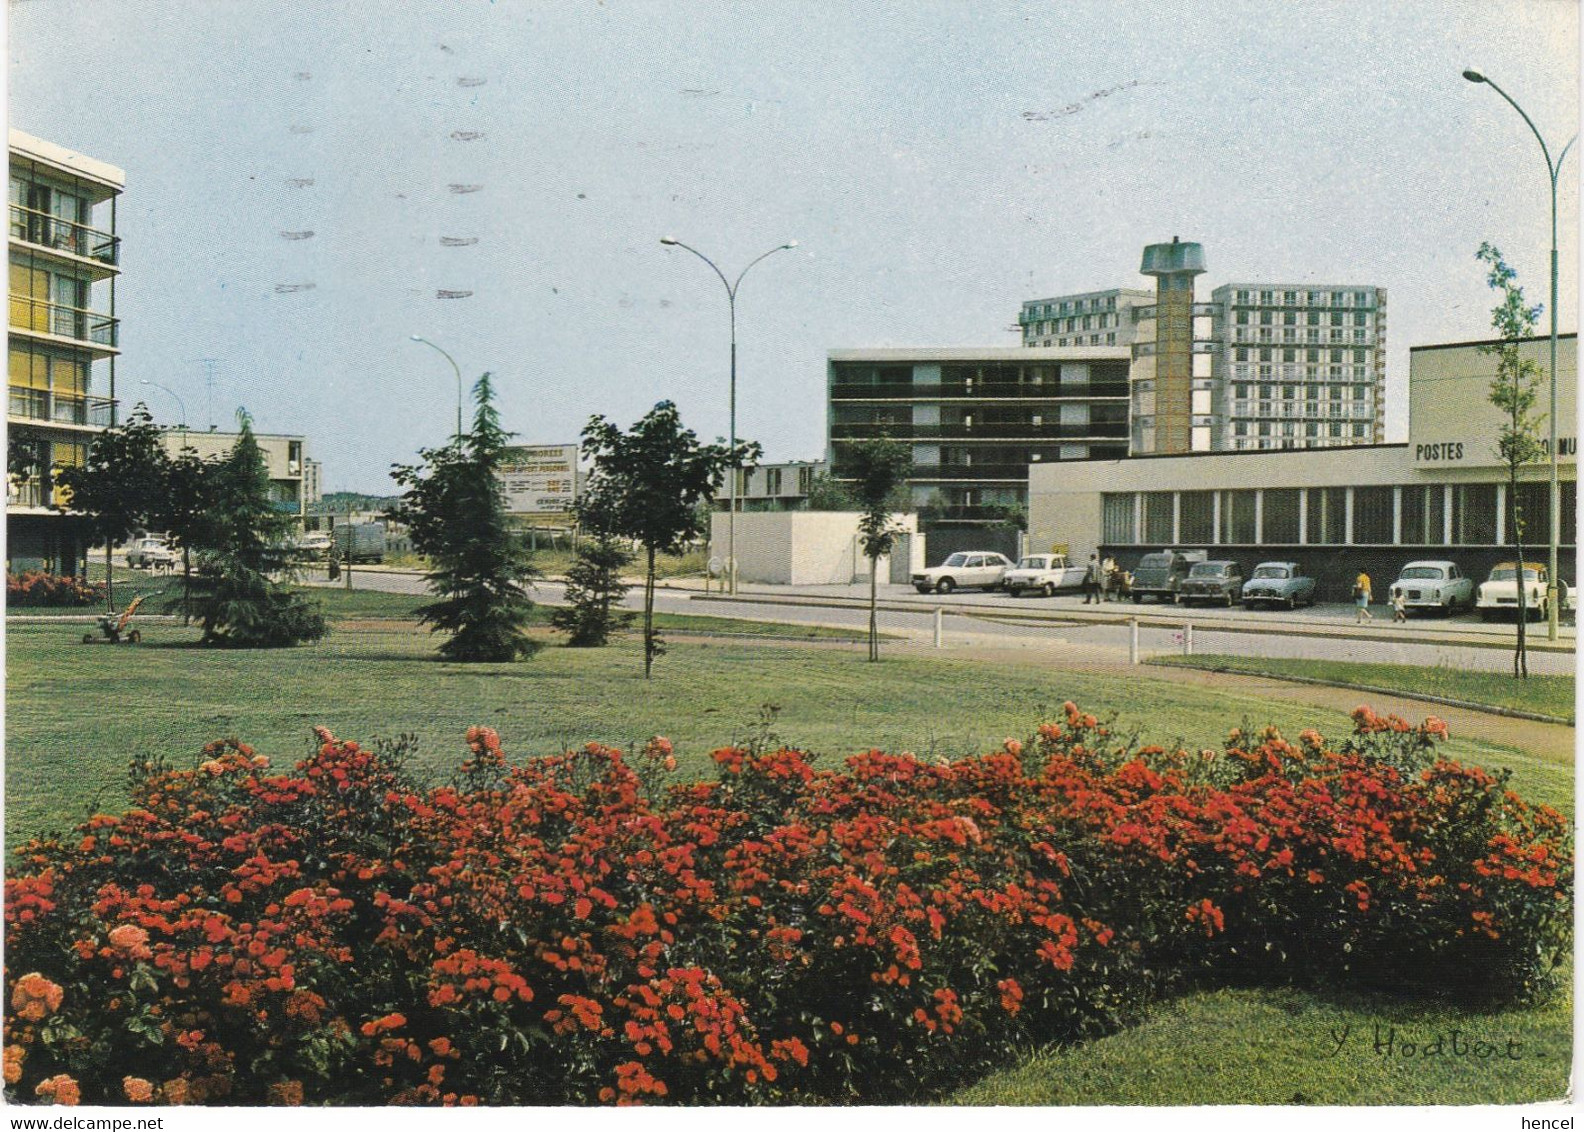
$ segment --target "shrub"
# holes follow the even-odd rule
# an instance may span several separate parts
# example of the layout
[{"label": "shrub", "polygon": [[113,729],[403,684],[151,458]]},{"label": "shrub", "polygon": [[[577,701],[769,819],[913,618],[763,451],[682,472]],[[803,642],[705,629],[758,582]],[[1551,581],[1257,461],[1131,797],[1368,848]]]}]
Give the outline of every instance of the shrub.
[{"label": "shrub", "polygon": [[106,599],[106,587],[101,583],[90,583],[78,577],[56,575],[40,571],[25,571],[19,575],[6,572],[7,604],[14,607],[69,606],[85,606],[103,604]]},{"label": "shrub", "polygon": [[823,771],[797,750],[720,749],[716,780],[674,784],[671,744],[657,737],[629,759],[600,745],[511,766],[490,729],[469,729],[470,756],[447,785],[420,789],[391,754],[321,735],[317,752],[285,772],[234,739],[210,745],[195,769],[135,766],[131,809],[90,819],[72,837],[27,844],[7,878],[5,1084],[13,1101],[420,1104],[892,1102],[925,1098],[1033,1041],[1081,1037],[1111,1026],[1178,979],[1315,979],[1331,985],[1433,985],[1458,971],[1510,996],[1539,986],[1545,953],[1567,943],[1573,863],[1567,822],[1506,792],[1501,777],[1436,758],[1439,722],[1413,727],[1361,711],[1347,743],[1233,732],[1224,753],[1115,746],[1101,723],[1068,704],[1064,721],[991,754],[946,765],[870,750]]}]

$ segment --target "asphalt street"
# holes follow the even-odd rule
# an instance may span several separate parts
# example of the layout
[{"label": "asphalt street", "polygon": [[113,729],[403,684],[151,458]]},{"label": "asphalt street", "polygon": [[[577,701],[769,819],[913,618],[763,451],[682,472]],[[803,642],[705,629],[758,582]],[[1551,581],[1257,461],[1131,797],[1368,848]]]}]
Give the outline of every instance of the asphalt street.
[{"label": "asphalt street", "polygon": [[[880,586],[880,629],[903,639],[902,647],[934,649],[936,610],[940,609],[941,649],[946,653],[970,647],[1071,647],[1076,657],[1103,663],[1126,662],[1131,650],[1132,619],[1137,618],[1140,657],[1185,652],[1377,662],[1500,672],[1511,669],[1513,623],[1486,624],[1468,615],[1455,618],[1415,616],[1405,623],[1393,623],[1388,608],[1376,607],[1374,620],[1357,625],[1353,606],[1319,606],[1294,613],[1122,603],[1085,607],[1078,596],[1012,598],[1004,594],[918,595],[909,585]],[[867,624],[867,586],[741,586],[735,599],[704,592],[696,579],[657,588],[656,609],[669,612],[863,629]],[[1537,674],[1571,674],[1574,670],[1575,627],[1564,626],[1562,640],[1549,645],[1543,623],[1530,626],[1530,672]],[[404,593],[424,593],[423,577],[415,573],[360,567],[351,571],[353,587]],[[545,579],[535,586],[535,599],[552,605],[564,600],[561,583]],[[641,606],[641,589],[628,594],[627,607]]]}]

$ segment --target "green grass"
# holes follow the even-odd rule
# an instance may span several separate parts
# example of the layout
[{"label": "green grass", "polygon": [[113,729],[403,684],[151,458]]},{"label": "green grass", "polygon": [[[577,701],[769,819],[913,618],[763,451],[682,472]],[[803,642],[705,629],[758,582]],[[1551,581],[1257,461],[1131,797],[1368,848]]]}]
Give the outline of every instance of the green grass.
[{"label": "green grass", "polygon": [[[1192,993],[1151,1008],[1137,1025],[1080,1045],[1045,1048],[953,1095],[948,1103],[966,1105],[1298,1105],[1520,1104],[1564,1098],[1571,1070],[1571,971],[1562,971],[1562,989],[1539,1006],[1493,1011],[1461,1011],[1356,995],[1340,1000],[1293,989],[1225,989]],[[1501,1051],[1484,1059],[1454,1054],[1454,1029],[1461,1048],[1478,1039]],[[1418,1055],[1441,1034],[1441,1056]],[[1404,1041],[1416,1043],[1415,1057],[1402,1057]]]},{"label": "green grass", "polygon": [[[434,639],[405,619],[420,598],[359,591],[317,591],[341,629],[315,645],[279,651],[214,651],[193,647],[197,631],[158,621],[138,648],[80,645],[81,626],[18,622],[8,626],[6,740],[7,844],[122,804],[125,763],[133,757],[162,752],[182,766],[211,738],[236,734],[280,762],[305,755],[314,723],[361,742],[410,732],[419,737],[414,769],[442,777],[465,755],[460,735],[472,722],[496,726],[511,757],[520,759],[592,740],[629,747],[656,733],[673,739],[683,774],[709,774],[708,751],[768,727],[784,741],[819,753],[825,763],[868,746],[948,758],[992,749],[1006,736],[1025,737],[1070,698],[1160,742],[1217,747],[1231,725],[1274,724],[1290,735],[1310,725],[1330,735],[1348,730],[1346,715],[1244,693],[1203,688],[1160,677],[1060,671],[1007,663],[950,659],[893,645],[880,665],[866,664],[863,647],[677,640],[646,682],[636,641],[594,651],[549,647],[531,660],[513,665],[455,665],[434,660]],[[1399,1003],[1334,1003],[1293,991],[1224,990],[1186,996],[1153,1010],[1139,1025],[1083,1046],[1042,1050],[953,1098],[975,1104],[1315,1103],[1525,1101],[1560,1095],[1566,1086],[1571,1017],[1566,1001],[1497,1015],[1419,1014]],[[1516,1066],[1454,1062],[1386,1064],[1369,1051],[1368,1029],[1377,1021],[1424,1033],[1452,1026],[1485,1038],[1518,1038],[1533,1055]],[[1455,758],[1514,769],[1513,786],[1526,796],[1571,811],[1572,767],[1567,755],[1534,754],[1501,744],[1499,723],[1483,737],[1457,739],[1446,748]],[[1343,1054],[1330,1058],[1327,1031],[1330,1024],[1354,1026]],[[767,701],[780,707],[766,723],[760,716]]]},{"label": "green grass", "polygon": [[1575,680],[1572,675],[1532,675],[1526,680],[1513,679],[1509,674],[1436,667],[1318,660],[1216,655],[1156,658],[1149,663],[1216,670],[1223,669],[1277,677],[1295,676],[1338,684],[1385,688],[1406,695],[1428,695],[1574,720]]}]

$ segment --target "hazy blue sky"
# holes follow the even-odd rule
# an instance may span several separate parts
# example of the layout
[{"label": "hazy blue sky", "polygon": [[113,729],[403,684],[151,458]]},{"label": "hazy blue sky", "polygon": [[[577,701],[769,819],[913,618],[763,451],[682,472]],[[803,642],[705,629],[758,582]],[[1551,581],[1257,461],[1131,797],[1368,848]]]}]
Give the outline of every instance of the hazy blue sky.
[{"label": "hazy blue sky", "polygon": [[[1009,345],[1020,301],[1068,291],[1148,284],[1137,272],[1142,246],[1176,236],[1205,245],[1201,295],[1229,280],[1374,284],[1389,288],[1390,438],[1404,437],[1408,346],[1488,336],[1490,299],[1473,252],[1487,238],[1504,249],[1535,302],[1546,298],[1549,192],[1539,148],[1519,117],[1492,91],[1461,79],[1465,66],[1481,68],[1524,105],[1556,150],[1578,122],[1577,6],[1569,0],[1396,4],[1231,2],[704,4],[623,2],[250,3],[30,0],[10,5],[11,125],[124,168],[121,393],[146,393],[158,419],[175,420],[175,402],[137,380],[165,383],[184,397],[190,423],[208,423],[202,358],[218,358],[212,417],[225,429],[244,404],[262,431],[303,432],[325,467],[325,489],[389,490],[388,466],[447,436],[455,413],[455,378],[441,356],[408,338],[421,333],[448,349],[469,376],[494,371],[505,421],[526,443],[573,441],[592,412],[628,424],[663,396],[707,439],[727,432],[727,311],[724,288],[700,261],[657,242],[669,233],[709,254],[730,274],[779,242],[801,241],[753,269],[739,295],[739,430],[779,460],[823,455],[825,355],[832,348],[896,345]],[[1576,329],[1578,162],[1570,153],[1562,180],[1562,327]]]}]

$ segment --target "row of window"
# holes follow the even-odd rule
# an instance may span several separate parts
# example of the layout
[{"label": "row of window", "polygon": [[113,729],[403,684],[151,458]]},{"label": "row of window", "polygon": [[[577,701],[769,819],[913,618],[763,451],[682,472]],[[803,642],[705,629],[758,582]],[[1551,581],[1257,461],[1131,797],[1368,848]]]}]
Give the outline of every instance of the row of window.
[{"label": "row of window", "polygon": [[1089,335],[1086,340],[1083,336],[1076,336],[1070,339],[1065,337],[1057,339],[1046,338],[1037,342],[1030,340],[1027,345],[1054,346],[1113,345],[1117,345],[1117,334],[1113,331],[1102,335],[1097,333]]},{"label": "row of window", "polygon": [[1283,348],[1279,360],[1275,355],[1275,348],[1264,347],[1254,351],[1247,347],[1238,347],[1233,354],[1233,361],[1241,363],[1256,361],[1263,363],[1281,362],[1288,365],[1300,362],[1312,366],[1325,362],[1340,364],[1350,361],[1356,366],[1366,365],[1370,360],[1368,349],[1352,349],[1350,358],[1348,349],[1333,347],[1328,351],[1313,347],[1306,348],[1303,358],[1298,357],[1298,348]]},{"label": "row of window", "polygon": [[1289,307],[1303,305],[1314,307],[1374,307],[1376,300],[1376,292],[1372,290],[1339,290],[1331,291],[1309,290],[1240,290],[1235,291],[1235,301],[1238,305],[1283,306]]},{"label": "row of window", "polygon": [[[1346,384],[1301,386],[1296,384],[1262,384],[1256,387],[1248,384],[1234,384],[1234,397],[1240,401],[1251,399],[1251,390],[1257,390],[1256,398],[1262,400],[1272,400],[1278,397],[1283,400],[1292,401],[1305,398],[1311,401],[1322,400],[1343,400],[1345,391],[1350,387]],[[1352,401],[1367,401],[1373,386],[1365,384],[1352,384]]]},{"label": "row of window", "polygon": [[1232,449],[1242,451],[1310,449],[1319,448],[1356,446],[1360,441],[1344,437],[1238,437],[1229,442]]},{"label": "row of window", "polygon": [[[1537,482],[1520,484],[1515,498],[1504,484],[1472,483],[1381,486],[1105,493],[1102,497],[1102,542],[1111,545],[1494,545],[1512,541],[1514,516],[1521,516],[1524,539],[1537,546],[1549,541],[1548,484]],[[1564,482],[1562,487],[1563,545],[1574,545],[1576,483]]]},{"label": "row of window", "polygon": [[1284,327],[1279,338],[1276,337],[1274,329],[1265,327],[1255,328],[1235,327],[1231,336],[1232,342],[1245,343],[1267,343],[1279,341],[1283,343],[1306,343],[1315,344],[1348,342],[1368,342],[1371,337],[1371,329],[1364,327],[1353,328],[1351,334],[1344,328],[1322,328],[1310,327],[1303,330],[1301,338],[1296,327]]},{"label": "row of window", "polygon": [[[1279,421],[1254,421],[1238,420],[1231,423],[1231,432],[1234,437],[1244,437],[1252,435],[1260,437],[1296,437],[1300,435],[1312,438],[1323,436],[1338,437],[1348,436],[1359,438],[1368,436],[1371,422],[1354,422],[1350,425],[1343,420],[1320,421],[1316,420],[1304,421],[1283,420]],[[1300,423],[1303,427],[1301,434],[1298,429]],[[1342,415],[1334,412],[1333,417]]]},{"label": "row of window", "polygon": [[[1257,312],[1259,326],[1277,325],[1276,310],[1262,310]],[[1235,314],[1235,325],[1246,326],[1253,324],[1255,312],[1248,310],[1238,310]],[[1299,312],[1292,310],[1281,312],[1280,326],[1299,326]],[[1303,324],[1312,327],[1322,326],[1322,311],[1312,310],[1305,313]],[[1346,311],[1334,310],[1329,313],[1329,327],[1345,327]],[[1371,316],[1369,312],[1360,310],[1353,313],[1353,325],[1363,327],[1371,325]]]},{"label": "row of window", "polygon": [[1026,304],[1024,309],[1027,316],[1036,319],[1044,319],[1072,314],[1083,314],[1089,312],[1116,311],[1117,295],[1106,295],[1080,299],[1055,300]]},{"label": "row of window", "polygon": [[1086,330],[1113,328],[1120,326],[1120,316],[1115,313],[1100,313],[1100,314],[1069,317],[1062,319],[1049,319],[1036,321],[1030,324],[1029,333],[1050,335],[1065,331],[1070,333],[1080,329]]},{"label": "row of window", "polygon": [[1370,406],[1363,404],[1348,405],[1340,402],[1331,402],[1324,405],[1312,402],[1234,402],[1229,416],[1237,418],[1273,417],[1284,418],[1331,418],[1372,417],[1374,413]]}]

